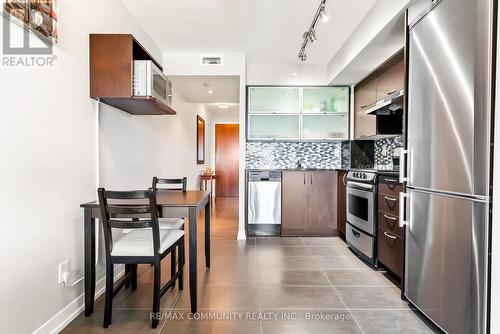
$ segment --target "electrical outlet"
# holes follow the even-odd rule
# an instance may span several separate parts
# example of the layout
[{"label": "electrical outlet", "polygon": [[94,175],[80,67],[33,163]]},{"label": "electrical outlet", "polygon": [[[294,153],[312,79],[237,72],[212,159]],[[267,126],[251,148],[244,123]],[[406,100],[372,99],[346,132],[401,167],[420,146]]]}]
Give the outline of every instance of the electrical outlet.
[{"label": "electrical outlet", "polygon": [[69,273],[69,260],[65,260],[65,261],[59,264],[58,269],[58,284],[60,284],[64,282],[64,275],[67,273]]},{"label": "electrical outlet", "polygon": [[386,157],[388,152],[387,153],[387,149],[388,148],[384,147],[382,149],[382,156]]}]

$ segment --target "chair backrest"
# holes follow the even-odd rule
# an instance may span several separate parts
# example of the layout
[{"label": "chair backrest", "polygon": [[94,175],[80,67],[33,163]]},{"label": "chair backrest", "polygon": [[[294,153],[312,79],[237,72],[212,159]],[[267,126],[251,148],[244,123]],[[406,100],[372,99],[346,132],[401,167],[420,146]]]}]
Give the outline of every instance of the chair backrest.
[{"label": "chair backrest", "polygon": [[98,194],[99,204],[104,231],[106,254],[109,257],[113,248],[112,228],[123,229],[152,228],[153,244],[154,254],[157,255],[160,247],[159,234],[158,216],[156,198],[156,191],[152,189],[135,191],[108,191],[103,188],[98,188]]},{"label": "chair backrest", "polygon": [[158,189],[177,190],[181,191],[186,192],[187,184],[187,177],[180,178],[176,179],[172,179],[153,177],[152,187],[155,191]]}]

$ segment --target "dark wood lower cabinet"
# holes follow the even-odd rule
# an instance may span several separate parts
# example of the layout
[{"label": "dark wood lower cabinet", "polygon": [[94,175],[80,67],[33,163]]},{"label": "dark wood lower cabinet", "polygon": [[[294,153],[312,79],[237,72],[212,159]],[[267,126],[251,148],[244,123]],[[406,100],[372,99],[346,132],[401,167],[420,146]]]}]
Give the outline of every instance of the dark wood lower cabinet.
[{"label": "dark wood lower cabinet", "polygon": [[347,217],[346,206],[346,194],[347,194],[346,190],[347,180],[346,182],[347,175],[347,171],[341,170],[337,172],[337,221],[338,231],[341,236],[345,237],[346,231],[346,221]]},{"label": "dark wood lower cabinet", "polygon": [[403,274],[403,265],[404,249],[403,230],[399,225],[399,192],[403,191],[402,185],[398,182],[397,177],[380,176],[378,184],[378,247],[378,262],[391,271],[393,274],[401,279]]},{"label": "dark wood lower cabinet", "polygon": [[306,182],[307,173],[304,171],[284,171],[282,175],[282,223],[281,234],[284,236],[289,236],[300,235],[307,227],[308,209],[307,204],[307,191],[308,186]]},{"label": "dark wood lower cabinet", "polygon": [[400,278],[401,278],[403,270],[403,248],[404,244],[402,239],[398,236],[379,227],[378,232],[378,261],[380,262]]},{"label": "dark wood lower cabinet", "polygon": [[331,171],[284,171],[282,181],[282,230],[281,234],[284,236],[332,236],[337,234],[337,203],[336,199],[337,189],[337,177],[335,172]]}]

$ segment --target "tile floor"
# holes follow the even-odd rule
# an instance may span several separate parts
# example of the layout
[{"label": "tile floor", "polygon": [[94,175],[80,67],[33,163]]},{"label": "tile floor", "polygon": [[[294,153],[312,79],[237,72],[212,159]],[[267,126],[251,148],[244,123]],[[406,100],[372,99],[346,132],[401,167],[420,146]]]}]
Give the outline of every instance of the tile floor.
[{"label": "tile floor", "polygon": [[[139,285],[137,291],[123,290],[114,298],[113,318],[111,328],[102,329],[103,305],[103,296],[97,300],[95,313],[87,319],[81,313],[62,333],[255,333],[259,334],[300,333],[433,333],[432,329],[400,298],[400,290],[382,273],[373,271],[353,254],[340,238],[256,238],[240,241],[235,240],[237,231],[237,198],[218,198],[213,210],[212,229],[212,266],[210,270],[204,269],[203,242],[199,242],[198,297],[200,319],[193,320],[193,315],[189,313],[189,294],[187,290],[180,294],[177,287],[162,298],[162,313],[164,317],[156,331],[150,328],[149,313],[151,309],[152,272],[150,266],[141,266],[139,270]],[[168,280],[169,272],[168,259],[164,259],[164,278]]]}]

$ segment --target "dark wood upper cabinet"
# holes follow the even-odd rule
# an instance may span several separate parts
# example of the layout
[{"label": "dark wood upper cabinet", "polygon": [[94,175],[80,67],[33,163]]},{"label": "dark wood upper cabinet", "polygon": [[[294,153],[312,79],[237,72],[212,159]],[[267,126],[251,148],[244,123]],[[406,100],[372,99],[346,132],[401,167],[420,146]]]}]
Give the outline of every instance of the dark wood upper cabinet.
[{"label": "dark wood upper cabinet", "polygon": [[143,97],[133,96],[133,76],[134,60],[151,60],[161,69],[161,65],[154,59],[151,56],[133,36],[129,34],[90,34],[89,39],[90,83],[90,97],[117,108],[132,114],[149,115],[176,114],[176,113],[171,107],[152,97]]},{"label": "dark wood upper cabinet", "polygon": [[367,138],[376,134],[377,132],[377,116],[370,114],[366,114],[364,110],[360,110],[355,112],[355,116],[354,139],[360,139]]},{"label": "dark wood upper cabinet", "polygon": [[375,103],[377,100],[377,80],[376,73],[374,73],[355,86],[354,91],[354,111],[360,111]]},{"label": "dark wood upper cabinet", "polygon": [[377,71],[377,79],[376,100],[378,101],[383,99],[398,91],[404,89],[404,75],[405,70],[404,63],[404,54],[401,52],[392,58],[380,68]]},{"label": "dark wood upper cabinet", "polygon": [[354,91],[354,105],[355,109],[354,120],[354,139],[364,139],[381,137],[391,135],[397,135],[402,134],[402,125],[403,117],[402,113],[391,115],[384,115],[366,114],[365,110],[394,93],[404,89],[405,68],[404,63],[404,52],[399,52],[385,63],[373,73],[355,86]]},{"label": "dark wood upper cabinet", "polygon": [[282,188],[282,236],[330,236],[335,235],[337,231],[336,214],[337,203],[336,202],[336,188],[337,182],[335,172],[329,171],[283,171]]}]

